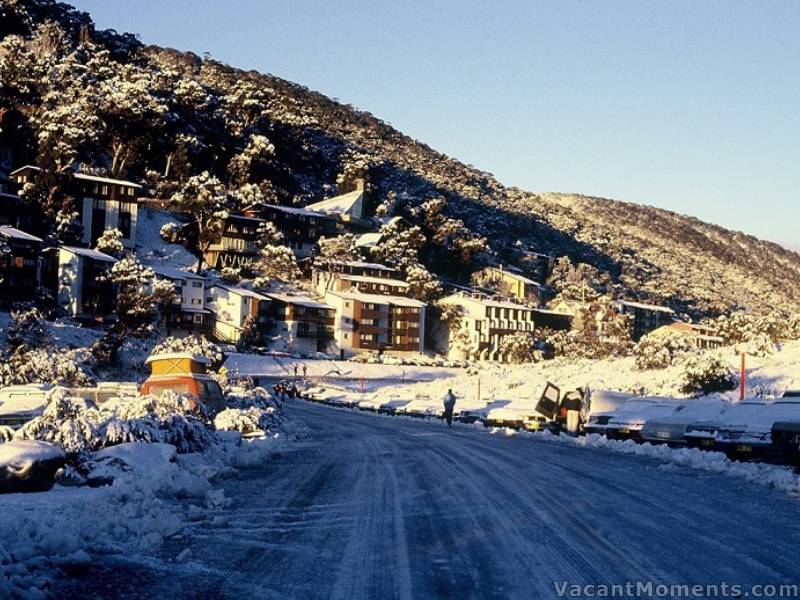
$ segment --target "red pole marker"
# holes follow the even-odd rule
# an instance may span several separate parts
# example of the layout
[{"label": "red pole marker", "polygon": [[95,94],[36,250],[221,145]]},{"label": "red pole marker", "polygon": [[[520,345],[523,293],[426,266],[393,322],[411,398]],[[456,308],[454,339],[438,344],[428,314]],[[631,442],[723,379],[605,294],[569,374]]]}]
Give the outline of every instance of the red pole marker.
[{"label": "red pole marker", "polygon": [[746,373],[745,369],[746,365],[746,355],[743,351],[741,354],[740,385],[739,388],[739,400],[742,401],[745,395],[746,381]]}]

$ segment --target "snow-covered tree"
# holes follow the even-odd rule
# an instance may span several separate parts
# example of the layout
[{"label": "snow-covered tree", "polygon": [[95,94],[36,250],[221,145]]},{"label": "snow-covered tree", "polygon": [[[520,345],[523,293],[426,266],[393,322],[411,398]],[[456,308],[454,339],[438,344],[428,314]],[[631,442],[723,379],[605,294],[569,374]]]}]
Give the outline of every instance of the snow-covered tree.
[{"label": "snow-covered tree", "polygon": [[670,333],[665,335],[657,336],[647,335],[640,339],[633,350],[636,368],[640,370],[655,369],[662,369],[677,364],[695,349],[686,337],[675,333]]},{"label": "snow-covered tree", "polygon": [[123,235],[119,229],[113,228],[115,229],[105,229],[96,242],[95,249],[108,255],[117,258],[122,258],[125,251],[122,241]]},{"label": "snow-covered tree", "polygon": [[194,219],[194,223],[197,233],[197,250],[201,257],[198,262],[197,273],[201,273],[203,262],[202,257],[208,249],[219,237],[222,233],[225,220],[228,216],[229,198],[224,185],[216,177],[205,171],[199,175],[191,177],[179,192],[172,196],[172,202],[175,209],[189,215]]},{"label": "snow-covered tree", "polygon": [[46,345],[52,338],[46,320],[37,307],[28,305],[20,305],[12,308],[11,315],[12,319],[7,331],[7,343],[12,350],[24,345],[28,349],[36,349]]},{"label": "snow-covered tree", "polygon": [[539,362],[544,359],[544,355],[538,344],[536,337],[530,332],[519,331],[502,337],[498,347],[498,352],[509,362],[516,364]]},{"label": "snow-covered tree", "polygon": [[443,288],[439,279],[431,273],[430,273],[422,264],[414,264],[409,266],[405,272],[405,279],[410,284],[409,291],[412,297],[427,303],[430,303],[441,296],[443,292]]},{"label": "snow-covered tree", "polygon": [[356,245],[356,236],[350,233],[328,238],[322,236],[318,242],[319,251],[314,258],[314,265],[320,269],[332,272],[336,271],[342,263],[358,260],[359,257]]},{"label": "snow-covered tree", "polygon": [[294,253],[286,246],[280,245],[276,246],[266,245],[260,249],[257,258],[250,262],[250,267],[256,275],[254,282],[255,287],[267,287],[272,280],[290,281],[298,279],[301,275]]},{"label": "snow-covered tree", "polygon": [[242,186],[250,182],[252,174],[258,163],[263,162],[270,156],[274,154],[275,148],[266,136],[255,134],[250,137],[247,145],[242,152],[234,156],[231,160],[228,169],[231,179],[231,183],[235,186]]},{"label": "snow-covered tree", "polygon": [[128,333],[138,334],[154,322],[157,299],[153,293],[155,275],[152,269],[140,263],[135,256],[128,256],[113,264],[110,273],[110,279],[115,285],[118,291],[117,296],[117,314],[120,322],[126,329]]},{"label": "snow-covered tree", "polygon": [[737,387],[736,377],[729,366],[718,357],[712,355],[692,356],[687,362],[681,377],[681,392],[689,394],[706,394],[729,391]]},{"label": "snow-covered tree", "polygon": [[15,434],[14,438],[21,439],[41,440],[60,445],[69,455],[95,449],[100,445],[100,437],[97,430],[96,420],[87,415],[82,407],[71,399],[69,391],[63,387],[55,387],[47,395],[46,400],[47,404],[42,415],[34,418],[23,425]]}]

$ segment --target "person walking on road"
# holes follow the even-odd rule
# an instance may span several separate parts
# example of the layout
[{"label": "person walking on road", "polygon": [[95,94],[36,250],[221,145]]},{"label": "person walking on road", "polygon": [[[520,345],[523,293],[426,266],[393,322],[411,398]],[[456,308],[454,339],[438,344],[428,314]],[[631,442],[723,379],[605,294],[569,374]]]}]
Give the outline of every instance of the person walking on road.
[{"label": "person walking on road", "polygon": [[294,373],[294,378],[296,381],[298,374],[298,367],[296,363],[293,367]]},{"label": "person walking on road", "polygon": [[303,377],[304,381],[307,377],[307,365],[304,364],[302,367]]},{"label": "person walking on road", "polygon": [[452,422],[454,409],[456,401],[456,396],[452,393],[452,389],[448,389],[448,391],[443,400],[444,408],[444,417],[447,421],[448,427],[452,427]]}]

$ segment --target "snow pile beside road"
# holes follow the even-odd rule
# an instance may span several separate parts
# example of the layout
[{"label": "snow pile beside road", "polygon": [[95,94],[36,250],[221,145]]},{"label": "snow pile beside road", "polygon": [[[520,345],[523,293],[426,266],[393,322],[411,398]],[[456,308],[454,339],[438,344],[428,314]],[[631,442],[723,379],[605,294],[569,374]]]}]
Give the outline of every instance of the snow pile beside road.
[{"label": "snow pile beside road", "polygon": [[[205,511],[226,506],[229,501],[215,485],[222,478],[236,476],[240,470],[261,465],[284,450],[287,442],[304,434],[304,430],[283,419],[276,402],[271,406],[269,424],[259,437],[245,440],[239,432],[207,432],[209,443],[203,452],[189,452],[174,445],[160,442],[157,434],[150,444],[139,437],[92,452],[83,450],[77,463],[66,469],[61,479],[65,483],[83,482],[104,487],[57,487],[46,493],[0,495],[0,540],[0,597],[46,597],[53,578],[59,570],[74,571],[87,568],[94,555],[105,553],[150,554],[166,540],[181,535],[187,523]],[[145,409],[145,418],[169,419],[169,415],[156,407],[122,403],[123,409],[110,407],[116,414],[125,413],[124,423],[135,420],[134,413]],[[234,400],[241,405],[249,395],[262,405],[271,401],[261,393],[245,393]],[[26,445],[38,445],[37,441],[25,441]],[[1,450],[12,446],[0,444]]]},{"label": "snow pile beside road", "polygon": [[[646,457],[672,465],[722,474],[782,491],[794,496],[800,496],[800,475],[792,468],[756,462],[742,462],[730,460],[724,453],[706,451],[694,448],[673,448],[666,445],[653,445],[649,443],[637,443],[631,440],[612,440],[598,434],[594,434],[578,437],[571,437],[564,435],[556,435],[546,432],[520,432],[524,435],[531,436],[535,439],[593,449],[602,449],[617,453]],[[507,429],[506,433],[520,433]]]}]

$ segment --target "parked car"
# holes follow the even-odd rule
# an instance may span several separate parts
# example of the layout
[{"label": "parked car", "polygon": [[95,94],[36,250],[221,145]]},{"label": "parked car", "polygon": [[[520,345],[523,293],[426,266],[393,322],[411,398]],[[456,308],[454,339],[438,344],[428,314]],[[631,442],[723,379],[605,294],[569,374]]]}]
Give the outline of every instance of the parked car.
[{"label": "parked car", "polygon": [[671,445],[682,445],[686,444],[685,435],[689,426],[700,420],[718,418],[733,404],[719,399],[699,399],[686,402],[684,407],[671,414],[660,416],[653,416],[646,421],[641,431],[641,438],[652,443],[665,443]]},{"label": "parked car", "polygon": [[583,429],[584,433],[588,433],[604,434],[606,427],[617,411],[624,405],[626,401],[636,399],[627,393],[617,392],[606,390],[592,390],[589,396],[589,400],[588,405],[584,407],[585,414],[584,415],[585,423]]},{"label": "parked car", "polygon": [[627,439],[640,440],[642,429],[648,420],[674,414],[685,406],[685,401],[680,401],[672,398],[660,397],[643,397],[630,400],[618,409],[605,427],[605,435],[611,439],[623,440]]},{"label": "parked car", "polygon": [[782,422],[800,420],[800,397],[782,397],[775,401],[767,404],[750,414],[747,419],[726,424],[717,430],[715,441],[715,447],[733,458],[744,460],[758,459],[767,460],[774,460],[780,458],[781,452],[778,446],[774,445],[772,436],[773,426],[778,422]]},{"label": "parked car", "polygon": [[772,443],[775,448],[776,456],[784,462],[796,466],[800,466],[800,420],[792,421],[778,421],[773,424],[771,433]]},{"label": "parked car", "polygon": [[54,386],[47,384],[31,384],[27,385],[13,385],[0,389],[0,425],[8,426],[16,429],[35,417],[41,415],[45,410],[47,394]]},{"label": "parked car", "polygon": [[734,404],[718,417],[701,419],[688,426],[684,438],[687,446],[710,450],[716,449],[716,437],[718,430],[731,424],[740,423],[746,424],[753,415],[764,408],[767,404],[765,400],[758,398],[752,398]]}]

